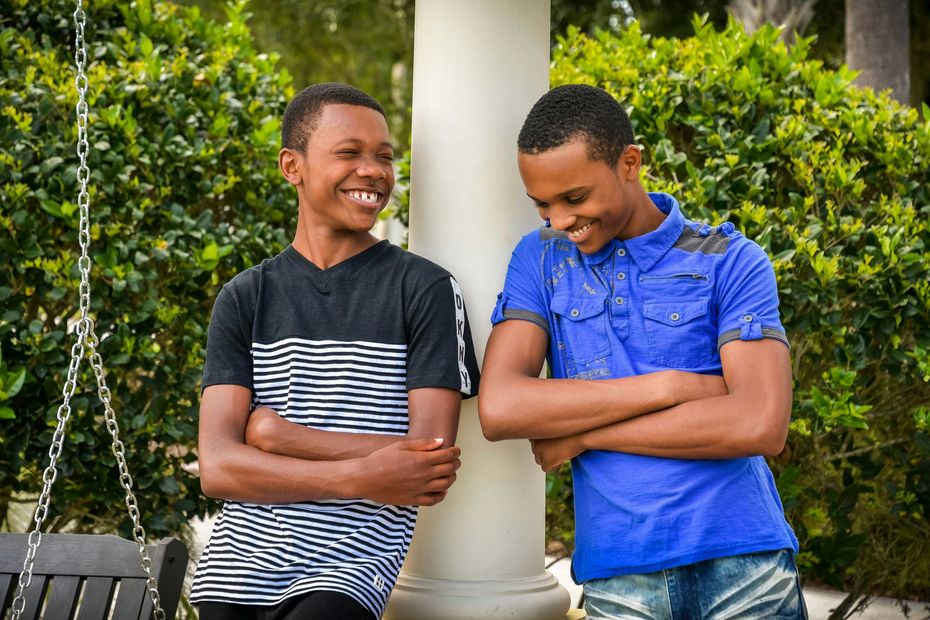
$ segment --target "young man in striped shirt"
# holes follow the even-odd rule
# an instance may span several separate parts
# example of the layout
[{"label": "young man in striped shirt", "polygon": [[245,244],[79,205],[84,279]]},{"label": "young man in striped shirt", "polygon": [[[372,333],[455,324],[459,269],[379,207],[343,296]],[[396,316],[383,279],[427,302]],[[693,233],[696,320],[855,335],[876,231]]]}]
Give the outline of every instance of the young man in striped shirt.
[{"label": "young man in striped shirt", "polygon": [[209,331],[200,414],[199,457],[203,492],[227,500],[198,566],[191,597],[204,620],[230,618],[373,619],[381,616],[410,542],[418,506],[441,502],[455,478],[460,450],[454,446],[461,398],[477,394],[478,371],[461,293],[454,279],[442,268],[369,234],[394,185],[393,152],[382,107],[364,92],[342,84],[316,84],[297,94],[285,110],[279,167],[298,195],[298,223],[294,242],[281,253],[234,277],[217,296]]}]

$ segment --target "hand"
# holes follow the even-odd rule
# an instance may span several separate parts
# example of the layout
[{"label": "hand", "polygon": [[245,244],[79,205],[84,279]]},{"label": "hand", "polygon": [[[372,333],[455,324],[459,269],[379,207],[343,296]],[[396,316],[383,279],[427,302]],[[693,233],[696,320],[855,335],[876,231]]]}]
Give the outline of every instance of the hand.
[{"label": "hand", "polygon": [[459,447],[441,448],[444,439],[435,439],[420,439],[400,441],[384,447],[361,459],[359,486],[360,496],[382,503],[398,505],[435,505],[444,499],[449,488],[456,479],[456,470],[461,466]]},{"label": "hand", "polygon": [[552,471],[584,451],[575,435],[568,437],[530,440],[531,445],[536,461],[541,467],[543,471],[548,472]]}]

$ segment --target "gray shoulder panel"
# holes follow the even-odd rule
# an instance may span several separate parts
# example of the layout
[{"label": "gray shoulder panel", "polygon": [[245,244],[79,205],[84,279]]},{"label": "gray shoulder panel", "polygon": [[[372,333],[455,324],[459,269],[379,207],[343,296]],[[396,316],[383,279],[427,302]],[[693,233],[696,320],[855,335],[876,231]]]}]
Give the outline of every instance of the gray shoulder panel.
[{"label": "gray shoulder panel", "polygon": [[715,229],[708,235],[701,235],[693,231],[686,225],[680,237],[676,242],[673,247],[687,252],[709,254],[725,254],[731,238],[719,232]]}]

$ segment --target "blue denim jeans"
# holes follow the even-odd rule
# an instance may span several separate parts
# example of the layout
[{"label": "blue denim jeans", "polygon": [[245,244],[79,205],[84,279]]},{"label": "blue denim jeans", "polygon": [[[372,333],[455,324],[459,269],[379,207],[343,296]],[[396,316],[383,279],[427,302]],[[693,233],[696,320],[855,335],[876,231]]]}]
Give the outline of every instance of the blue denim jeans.
[{"label": "blue denim jeans", "polygon": [[807,620],[807,613],[794,560],[790,549],[714,559],[652,573],[622,576],[591,580],[584,584],[585,609],[588,619],[699,620],[745,619],[750,620]]}]

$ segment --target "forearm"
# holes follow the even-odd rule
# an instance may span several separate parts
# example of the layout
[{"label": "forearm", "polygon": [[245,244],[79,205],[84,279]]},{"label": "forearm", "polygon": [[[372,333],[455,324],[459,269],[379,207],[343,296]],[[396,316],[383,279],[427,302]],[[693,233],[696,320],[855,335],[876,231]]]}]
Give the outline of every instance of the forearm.
[{"label": "forearm", "polygon": [[[437,438],[396,441],[364,457],[337,460],[292,458],[259,449],[245,441],[252,414],[261,411],[263,418],[283,425],[288,433],[298,426],[280,419],[274,411],[264,408],[250,413],[251,390],[235,384],[209,385],[202,394],[198,443],[201,488],[206,495],[236,501],[260,503],[289,503],[320,499],[365,498],[378,502],[402,505],[432,505],[442,500],[453,481],[460,462],[458,448],[443,448]],[[423,432],[448,431],[457,411],[450,406],[429,416],[417,415],[429,419],[429,423],[411,425]],[[422,392],[413,390],[410,399],[419,405],[424,400]],[[453,401],[446,393],[446,400]]]},{"label": "forearm", "polygon": [[755,455],[774,455],[782,450],[787,433],[788,419],[777,407],[735,394],[687,402],[670,408],[581,433],[575,439],[580,450],[606,450],[661,457],[691,459],[711,459],[734,458]]},{"label": "forearm", "polygon": [[485,434],[491,440],[522,438],[549,438],[570,436],[638,417],[647,413],[668,408],[685,401],[707,395],[709,382],[715,379],[723,390],[723,380],[684,372],[667,371],[615,379],[603,380],[541,379],[514,374],[498,378],[485,377],[479,400]]},{"label": "forearm", "polygon": [[406,434],[397,435],[366,433],[351,433],[316,429],[285,420],[269,407],[259,407],[250,414],[245,434],[245,443],[265,452],[302,459],[334,461],[366,457],[374,452],[397,442],[413,439],[426,439],[443,438],[445,448],[454,445],[457,430],[460,396],[457,392],[439,388],[426,388],[411,391],[409,395],[409,425]]},{"label": "forearm", "polygon": [[754,455],[776,455],[783,449],[791,417],[792,393],[789,350],[776,340],[729,343],[721,349],[721,362],[728,389],[728,394],[689,401],[668,409],[585,433],[579,437],[581,449],[600,449],[663,457],[701,459],[730,458]]},{"label": "forearm", "polygon": [[235,501],[261,503],[289,503],[312,500],[358,497],[357,484],[359,476],[364,476],[362,462],[358,460],[328,461],[303,460],[269,453],[244,444],[229,443],[209,450],[210,458],[201,455],[200,464],[201,485],[204,493],[209,496]]},{"label": "forearm", "polygon": [[264,408],[253,411],[246,433],[246,443],[264,452],[301,459],[319,461],[337,461],[364,457],[394,442],[405,439],[406,435],[390,435],[351,433],[320,430],[285,420],[272,410]]}]

